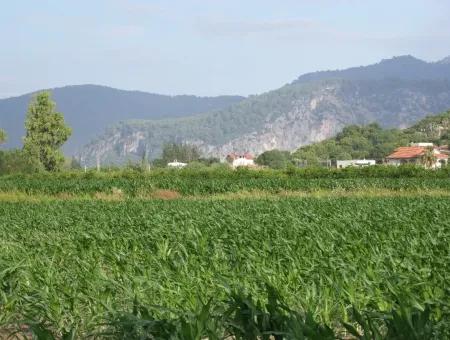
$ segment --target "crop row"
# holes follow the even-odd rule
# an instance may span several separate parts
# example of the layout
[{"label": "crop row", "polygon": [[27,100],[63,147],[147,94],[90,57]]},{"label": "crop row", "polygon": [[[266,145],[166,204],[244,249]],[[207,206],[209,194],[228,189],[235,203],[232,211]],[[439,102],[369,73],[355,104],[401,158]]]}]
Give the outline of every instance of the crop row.
[{"label": "crop row", "polygon": [[134,197],[160,189],[174,190],[184,195],[196,195],[258,190],[273,192],[284,191],[346,190],[364,189],[419,190],[437,189],[450,191],[450,178],[415,177],[385,178],[381,177],[331,178],[308,178],[298,175],[290,175],[280,172],[237,171],[233,172],[214,172],[186,173],[174,171],[167,171],[148,174],[140,174],[132,173],[127,175],[85,173],[2,176],[0,179],[0,192],[16,191],[25,192],[29,194],[53,194],[66,193],[74,195],[93,194],[100,192],[111,192],[118,189],[129,196]]},{"label": "crop row", "polygon": [[[99,324],[88,332],[81,332],[76,323],[67,325],[66,329],[57,329],[51,320],[25,320],[3,325],[3,334],[10,339],[31,338],[37,340],[76,339],[108,339],[127,340],[131,339],[216,340],[230,339],[241,340],[343,340],[353,339],[376,340],[434,340],[448,339],[450,335],[449,313],[448,304],[426,304],[422,306],[402,298],[395,307],[388,311],[359,311],[353,307],[347,320],[329,325],[316,321],[311,312],[302,312],[291,309],[274,288],[267,285],[267,299],[257,300],[251,295],[239,290],[229,291],[226,298],[219,304],[213,298],[205,302],[199,299],[195,309],[166,309],[159,306],[144,306],[136,298],[130,311],[113,311]],[[437,316],[432,315],[435,310],[443,311]]]},{"label": "crop row", "polygon": [[[91,329],[113,311],[131,310],[136,299],[146,306],[157,305],[172,308],[195,309],[198,299],[221,301],[230,287],[242,289],[260,301],[262,288],[268,283],[276,289],[292,309],[311,312],[315,320],[332,326],[338,320],[349,321],[351,306],[361,309],[389,310],[396,304],[399,296],[407,296],[418,303],[448,303],[450,274],[450,200],[443,198],[386,198],[346,199],[301,199],[226,201],[130,201],[116,202],[88,201],[59,201],[39,203],[1,203],[0,208],[0,322],[12,322],[26,316],[36,320],[50,320],[59,331],[76,324],[79,330]],[[443,310],[432,310],[432,317],[442,316]]]}]

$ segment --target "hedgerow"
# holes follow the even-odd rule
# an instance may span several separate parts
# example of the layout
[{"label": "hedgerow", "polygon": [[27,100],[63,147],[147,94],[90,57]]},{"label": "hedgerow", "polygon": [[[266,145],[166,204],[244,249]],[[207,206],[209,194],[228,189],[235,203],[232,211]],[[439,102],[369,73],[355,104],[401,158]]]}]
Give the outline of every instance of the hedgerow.
[{"label": "hedgerow", "polygon": [[398,190],[420,190],[435,189],[446,190],[450,189],[450,173],[447,168],[435,171],[426,170],[419,167],[397,167],[376,166],[359,169],[289,169],[285,171],[239,169],[235,171],[226,169],[212,169],[154,170],[147,173],[132,171],[95,172],[91,171],[86,173],[80,172],[46,173],[30,175],[21,174],[0,177],[0,192],[17,191],[32,194],[48,194],[69,193],[75,195],[92,195],[98,192],[110,192],[114,189],[119,189],[131,198],[160,189],[174,190],[184,195],[198,195],[257,190],[273,192],[286,191],[311,191],[323,189],[333,190],[337,189],[344,190],[367,189],[376,188]]}]

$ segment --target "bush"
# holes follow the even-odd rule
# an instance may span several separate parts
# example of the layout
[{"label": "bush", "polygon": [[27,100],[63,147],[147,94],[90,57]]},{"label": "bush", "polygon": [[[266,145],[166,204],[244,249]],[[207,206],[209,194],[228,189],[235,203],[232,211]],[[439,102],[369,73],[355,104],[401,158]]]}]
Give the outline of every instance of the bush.
[{"label": "bush", "polygon": [[256,164],[269,167],[273,169],[283,169],[287,167],[291,162],[291,156],[290,152],[286,151],[282,151],[274,149],[274,150],[267,151],[258,156],[256,160]]},{"label": "bush", "polygon": [[32,173],[37,172],[43,170],[41,166],[36,162],[32,160],[21,150],[15,149],[17,150],[4,151],[0,151],[0,175],[14,174],[19,173]]}]

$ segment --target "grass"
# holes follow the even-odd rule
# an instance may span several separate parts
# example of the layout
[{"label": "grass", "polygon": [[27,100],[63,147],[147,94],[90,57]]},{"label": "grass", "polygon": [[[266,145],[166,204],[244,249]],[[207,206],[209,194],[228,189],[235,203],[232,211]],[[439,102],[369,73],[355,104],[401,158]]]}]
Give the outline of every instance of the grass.
[{"label": "grass", "polygon": [[236,192],[231,192],[215,194],[197,195],[183,195],[174,190],[161,190],[157,189],[149,192],[141,193],[136,196],[130,196],[125,194],[119,189],[113,188],[111,192],[96,192],[92,194],[80,194],[76,195],[68,193],[45,194],[35,193],[29,193],[18,191],[0,192],[0,202],[31,202],[60,201],[87,201],[92,200],[109,201],[144,200],[180,200],[248,200],[269,199],[273,200],[287,198],[328,198],[351,197],[359,198],[394,197],[450,197],[450,191],[443,189],[414,189],[398,190],[378,188],[358,189],[336,189],[332,190],[328,189],[319,189],[312,191],[293,191],[281,190],[278,192],[259,190],[244,190]]}]

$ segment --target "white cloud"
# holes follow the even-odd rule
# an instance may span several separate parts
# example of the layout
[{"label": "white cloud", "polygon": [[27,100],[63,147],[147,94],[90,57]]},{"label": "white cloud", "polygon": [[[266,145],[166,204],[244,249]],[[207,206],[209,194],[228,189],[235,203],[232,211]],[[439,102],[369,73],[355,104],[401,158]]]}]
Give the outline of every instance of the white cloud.
[{"label": "white cloud", "polygon": [[143,35],[145,31],[144,27],[136,25],[117,25],[119,26],[114,26],[109,28],[103,29],[102,33],[108,36],[108,37],[123,38],[139,37]]},{"label": "white cloud", "polygon": [[202,34],[222,36],[230,36],[277,32],[281,32],[301,30],[310,30],[320,25],[318,23],[308,19],[285,19],[261,21],[248,21],[244,20],[238,21],[230,21],[207,19],[203,18],[196,21],[197,28]]},{"label": "white cloud", "polygon": [[128,14],[134,16],[141,16],[158,13],[160,13],[165,10],[162,6],[150,3],[149,1],[129,0],[115,0],[116,6],[120,8],[120,10],[124,11]]}]

